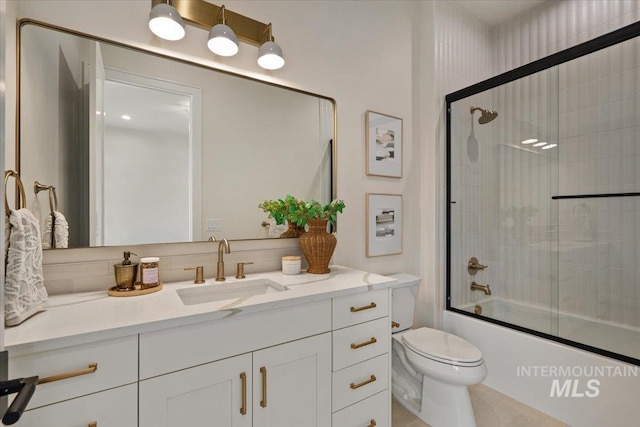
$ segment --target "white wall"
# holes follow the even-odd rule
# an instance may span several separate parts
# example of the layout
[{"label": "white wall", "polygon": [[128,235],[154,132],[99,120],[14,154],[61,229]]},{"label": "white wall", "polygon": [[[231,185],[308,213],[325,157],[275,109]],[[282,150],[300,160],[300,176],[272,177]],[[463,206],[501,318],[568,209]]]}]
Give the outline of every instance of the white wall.
[{"label": "white wall", "polygon": [[[271,1],[267,2],[231,1],[224,4],[230,9],[264,22],[272,22],[275,36],[284,50],[288,64],[277,72],[266,72],[256,65],[257,48],[243,44],[237,58],[215,58],[206,48],[206,31],[188,25],[186,38],[175,43],[158,40],[148,30],[147,21],[150,5],[147,0],[119,2],[107,1],[26,1],[9,2],[19,17],[28,17],[152,50],[170,54],[239,73],[332,97],[337,101],[338,195],[348,206],[339,219],[340,230],[333,262],[378,273],[406,272],[427,275],[425,300],[434,303],[438,251],[432,246],[439,232],[435,214],[437,152],[430,135],[431,115],[421,114],[420,124],[414,122],[413,106],[422,102],[422,111],[432,111],[429,83],[418,93],[413,93],[414,81],[431,82],[430,58],[420,58],[422,52],[432,52],[432,3],[396,2]],[[400,179],[366,177],[364,171],[364,114],[369,109],[404,118],[404,177]],[[404,195],[404,229],[403,254],[374,258],[365,257],[365,196],[366,192],[397,193]],[[64,278],[80,281],[76,267],[65,264],[72,261],[117,259],[120,248],[74,251],[65,254],[45,254],[45,275],[60,282],[61,291],[70,287],[61,283]],[[96,266],[96,274],[104,278],[95,285],[100,287],[111,273]],[[435,166],[426,172],[420,169],[421,160]],[[431,306],[425,308],[427,321],[434,316]],[[266,268],[278,268],[277,262],[262,265]],[[427,260],[423,263],[423,254],[428,252]],[[421,228],[426,216],[427,226]],[[422,214],[419,206],[427,208]]]}]

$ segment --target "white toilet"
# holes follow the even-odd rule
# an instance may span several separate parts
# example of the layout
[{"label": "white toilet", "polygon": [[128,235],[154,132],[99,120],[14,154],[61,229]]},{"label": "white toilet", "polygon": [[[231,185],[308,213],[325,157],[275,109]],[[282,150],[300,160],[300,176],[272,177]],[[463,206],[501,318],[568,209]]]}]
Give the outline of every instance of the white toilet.
[{"label": "white toilet", "polygon": [[396,400],[421,419],[433,427],[475,427],[476,424],[467,386],[479,383],[486,377],[487,369],[481,353],[475,346],[463,339],[447,332],[429,328],[410,329],[413,325],[415,302],[420,281],[418,277],[406,274],[391,275],[400,282],[392,288],[392,346],[393,350],[392,369],[392,391]]}]

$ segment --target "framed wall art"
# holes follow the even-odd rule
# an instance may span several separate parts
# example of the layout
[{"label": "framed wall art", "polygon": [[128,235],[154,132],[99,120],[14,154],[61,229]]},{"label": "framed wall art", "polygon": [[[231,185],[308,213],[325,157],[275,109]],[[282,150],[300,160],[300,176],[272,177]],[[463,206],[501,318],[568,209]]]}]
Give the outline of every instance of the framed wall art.
[{"label": "framed wall art", "polygon": [[371,111],[366,111],[366,175],[402,178],[403,129],[403,119]]},{"label": "framed wall art", "polygon": [[396,254],[402,254],[403,219],[402,206],[402,195],[398,194],[389,194],[367,193],[366,198],[366,215],[367,257],[371,257]]}]

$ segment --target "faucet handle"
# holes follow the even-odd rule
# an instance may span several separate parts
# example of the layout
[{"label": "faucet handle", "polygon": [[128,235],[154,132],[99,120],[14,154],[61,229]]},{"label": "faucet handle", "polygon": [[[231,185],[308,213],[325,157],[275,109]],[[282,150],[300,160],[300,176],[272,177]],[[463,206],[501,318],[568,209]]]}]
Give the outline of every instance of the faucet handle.
[{"label": "faucet handle", "polygon": [[473,257],[469,259],[467,266],[468,271],[470,275],[474,275],[479,271],[481,271],[489,267],[486,265],[480,264],[477,258]]},{"label": "faucet handle", "polygon": [[195,267],[191,266],[193,267],[188,267],[184,268],[185,272],[187,270],[196,270],[196,276],[194,282],[196,284],[201,284],[206,282],[203,278],[203,266],[197,266]]},{"label": "faucet handle", "polygon": [[237,265],[237,270],[235,278],[238,279],[242,279],[246,277],[244,273],[244,266],[254,264],[254,262],[238,262]]}]

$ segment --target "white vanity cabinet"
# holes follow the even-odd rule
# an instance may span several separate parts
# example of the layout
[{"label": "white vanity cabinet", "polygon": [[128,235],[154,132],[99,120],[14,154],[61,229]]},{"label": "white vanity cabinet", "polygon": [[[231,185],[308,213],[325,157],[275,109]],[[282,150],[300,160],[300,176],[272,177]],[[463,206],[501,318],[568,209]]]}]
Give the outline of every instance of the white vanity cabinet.
[{"label": "white vanity cabinet", "polygon": [[273,427],[277,426],[322,427],[331,425],[330,386],[331,338],[329,333],[320,335],[287,343],[145,380],[140,382],[140,427],[155,427],[160,425],[170,427],[211,425],[214,420],[216,427]]},{"label": "white vanity cabinet", "polygon": [[26,377],[37,374],[44,383],[38,385],[26,411],[18,423],[22,427],[64,427],[71,426],[112,427],[137,427],[137,418],[138,370],[137,366],[138,348],[138,335],[132,335],[120,338],[19,355],[9,358],[10,374],[12,378]]},{"label": "white vanity cabinet", "polygon": [[331,422],[331,299],[208,322],[140,334],[140,427],[206,425],[215,420],[215,426],[268,427],[327,427]]},{"label": "white vanity cabinet", "polygon": [[333,299],[332,315],[333,327],[332,337],[333,341],[332,406],[333,413],[332,422],[333,427],[390,427],[390,341],[391,337],[389,311],[389,290],[383,289]]},{"label": "white vanity cabinet", "polygon": [[284,344],[258,351],[253,354],[254,381],[253,396],[253,427],[277,427],[281,426],[310,427],[325,427],[331,425],[331,333],[320,335]]},{"label": "white vanity cabinet", "polygon": [[17,425],[21,427],[132,427],[137,426],[138,410],[137,404],[138,390],[137,383],[116,388],[27,411],[23,415]]},{"label": "white vanity cabinet", "polygon": [[252,377],[252,355],[249,353],[238,356],[145,380],[140,382],[139,417],[139,427],[152,427],[161,426],[174,427],[206,425],[214,420],[217,427],[252,427],[251,397]]},{"label": "white vanity cabinet", "polygon": [[[383,278],[339,267],[335,277],[301,283],[299,287],[276,295],[284,297],[289,291],[299,301],[275,299],[267,304],[243,305],[244,300],[234,301],[216,310],[195,312],[189,307],[174,304],[180,301],[173,291],[153,294],[154,298],[134,300],[129,306],[114,299],[94,299],[78,313],[90,312],[107,320],[116,306],[120,311],[113,327],[101,327],[93,331],[78,327],[77,313],[66,309],[79,306],[66,303],[33,318],[48,323],[69,325],[81,331],[52,338],[42,334],[31,342],[23,338],[27,333],[37,333],[45,325],[27,324],[33,329],[12,329],[24,335],[10,337],[10,342],[23,337],[22,343],[9,345],[10,378],[37,376],[50,380],[38,386],[19,424],[23,427],[175,427],[209,425],[223,427],[390,427],[390,346],[389,291]],[[174,307],[163,319],[157,319],[157,307]],[[138,315],[136,322],[123,326],[120,319]],[[147,311],[154,314],[144,322]],[[376,283],[381,284],[379,289],[371,290]]]}]

